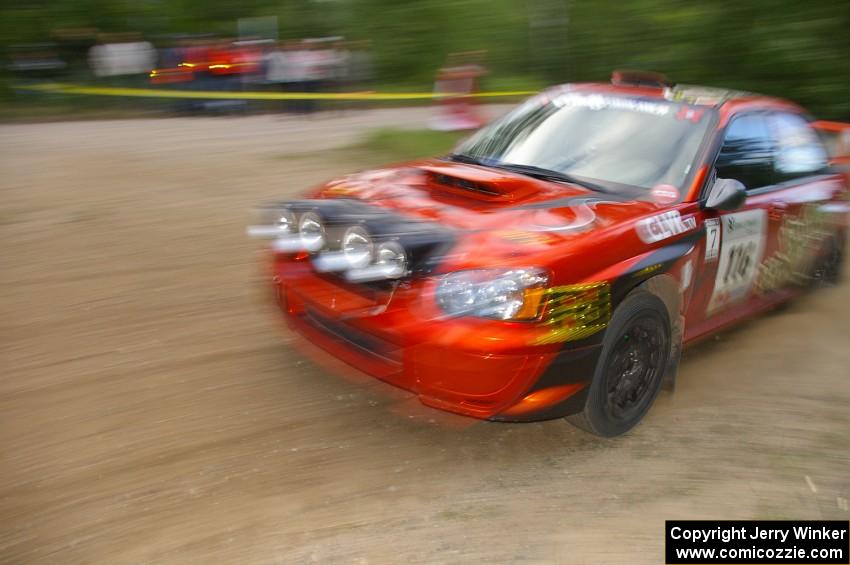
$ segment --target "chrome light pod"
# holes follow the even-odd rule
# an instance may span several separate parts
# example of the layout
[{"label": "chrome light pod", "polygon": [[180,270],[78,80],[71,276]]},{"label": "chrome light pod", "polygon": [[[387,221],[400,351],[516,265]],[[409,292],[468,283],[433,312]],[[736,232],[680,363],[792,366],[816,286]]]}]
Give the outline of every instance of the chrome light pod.
[{"label": "chrome light pod", "polygon": [[271,246],[275,251],[283,253],[296,253],[306,251],[312,253],[317,252],[325,246],[326,240],[325,227],[321,217],[315,211],[307,211],[297,216],[297,210],[288,205],[284,207],[268,208],[261,212],[263,223],[259,225],[248,226],[247,232],[249,236],[266,239],[273,239]]},{"label": "chrome light pod", "polygon": [[387,241],[379,245],[377,249],[375,261],[376,265],[383,267],[388,274],[394,276],[402,276],[407,273],[408,265],[407,255],[403,247],[396,241]]},{"label": "chrome light pod", "polygon": [[314,212],[306,212],[301,216],[298,227],[298,235],[302,249],[311,253],[319,252],[325,245],[326,241],[325,228],[320,217]]},{"label": "chrome light pod", "polygon": [[284,209],[279,212],[272,223],[277,229],[280,234],[293,234],[296,228],[296,222],[294,214],[289,209]]},{"label": "chrome light pod", "polygon": [[261,224],[248,226],[246,231],[249,236],[262,239],[270,239],[292,235],[296,230],[296,220],[292,211],[286,208],[271,208],[261,211]]},{"label": "chrome light pod", "polygon": [[339,251],[326,250],[313,257],[313,265],[318,272],[339,272],[351,269],[361,269],[366,267],[372,262],[374,246],[372,239],[367,230],[360,226],[352,226],[345,230],[339,241]]},{"label": "chrome light pod", "polygon": [[343,237],[341,246],[343,255],[346,259],[349,267],[353,269],[361,269],[366,267],[372,262],[374,246],[371,238],[368,232],[362,226],[353,226],[346,231]]},{"label": "chrome light pod", "polygon": [[396,279],[404,277],[408,272],[408,264],[407,255],[403,247],[396,241],[389,240],[377,245],[374,255],[374,262],[361,268],[354,268],[345,272],[346,279],[352,282],[365,282]]},{"label": "chrome light pod", "polygon": [[309,260],[315,270],[324,273],[336,273],[350,281],[363,282],[398,279],[430,272],[453,239],[451,233],[431,223],[404,217],[372,204],[339,198],[341,199],[305,199],[276,204],[261,209],[261,225],[248,227],[248,234],[254,237],[271,239],[270,246],[274,251],[284,254],[303,254],[310,255]]}]

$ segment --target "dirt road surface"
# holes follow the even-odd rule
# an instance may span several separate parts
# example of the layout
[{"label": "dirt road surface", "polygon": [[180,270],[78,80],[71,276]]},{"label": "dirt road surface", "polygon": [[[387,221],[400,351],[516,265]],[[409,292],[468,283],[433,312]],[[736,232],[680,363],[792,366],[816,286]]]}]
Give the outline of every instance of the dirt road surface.
[{"label": "dirt road surface", "polygon": [[663,393],[645,423],[625,437],[609,441],[593,438],[560,421],[518,425],[477,422],[426,409],[406,393],[371,380],[350,381],[308,361],[283,335],[260,280],[255,243],[243,235],[253,204],[295,192],[358,166],[336,152],[375,126],[422,127],[428,112],[401,108],[303,120],[270,116],[59,123],[0,126],[0,288],[2,292],[0,339],[0,563],[396,563],[465,562],[662,563],[664,519],[761,518],[849,519],[850,477],[850,286],[841,286],[813,294],[686,353],[676,394]]}]

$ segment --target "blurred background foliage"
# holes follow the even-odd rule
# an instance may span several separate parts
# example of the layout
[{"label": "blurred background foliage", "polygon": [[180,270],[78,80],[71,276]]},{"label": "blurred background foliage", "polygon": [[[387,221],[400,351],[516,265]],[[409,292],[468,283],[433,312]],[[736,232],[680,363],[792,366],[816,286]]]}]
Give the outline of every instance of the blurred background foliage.
[{"label": "blurred background foliage", "polygon": [[265,0],[6,0],[0,7],[0,46],[53,40],[58,29],[89,28],[104,32],[141,32],[150,42],[174,33],[205,33],[234,38],[239,17],[277,16],[281,39],[329,36],[371,40],[380,86],[390,89],[429,88],[435,72],[453,51],[486,50],[487,88],[536,88],[542,85],[573,80],[607,80],[612,68],[636,68],[662,71],[678,82],[734,87],[787,97],[802,103],[820,117],[850,120],[850,2],[845,0],[800,2],[795,0]]}]

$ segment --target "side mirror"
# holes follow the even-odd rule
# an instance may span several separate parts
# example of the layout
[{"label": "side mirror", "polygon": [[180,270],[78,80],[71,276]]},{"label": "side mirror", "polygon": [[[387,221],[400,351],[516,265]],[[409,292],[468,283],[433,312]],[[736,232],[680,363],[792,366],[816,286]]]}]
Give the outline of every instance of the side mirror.
[{"label": "side mirror", "polygon": [[729,179],[717,178],[714,183],[709,192],[704,208],[713,210],[724,211],[728,211],[738,209],[745,203],[747,194],[745,187],[740,181],[733,179]]}]

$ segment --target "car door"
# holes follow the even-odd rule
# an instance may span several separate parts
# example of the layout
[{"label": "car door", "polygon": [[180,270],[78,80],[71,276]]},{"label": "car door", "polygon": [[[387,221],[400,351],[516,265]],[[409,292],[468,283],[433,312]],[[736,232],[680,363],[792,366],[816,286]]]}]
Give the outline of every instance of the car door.
[{"label": "car door", "polygon": [[754,289],[760,265],[764,257],[775,251],[779,217],[785,212],[782,197],[771,190],[775,182],[774,164],[775,146],[769,123],[769,114],[764,111],[735,115],[726,128],[720,150],[711,173],[712,178],[729,178],[738,180],[745,186],[748,195],[744,206],[734,211],[706,211],[704,216],[705,238],[702,257],[698,259],[698,282],[688,309],[688,321],[685,339],[689,340],[750,313],[758,307]]},{"label": "car door", "polygon": [[719,178],[733,178],[742,182],[747,190],[746,203],[741,209],[729,212],[708,212],[705,218],[706,236],[701,279],[706,290],[701,300],[693,300],[689,314],[693,322],[691,337],[708,332],[757,312],[793,294],[812,270],[820,245],[829,234],[829,219],[822,204],[837,198],[844,188],[839,175],[829,172],[827,154],[817,135],[803,116],[789,112],[759,112],[735,116],[728,126],[713,172]]},{"label": "car door", "polygon": [[781,207],[777,212],[776,240],[773,252],[764,256],[755,284],[755,290],[766,300],[783,298],[806,283],[814,269],[825,242],[833,235],[835,218],[826,204],[839,198],[845,187],[840,174],[830,169],[828,153],[820,138],[804,116],[790,112],[772,112],[767,118],[775,143],[774,168],[775,183],[769,190],[769,194]]}]

